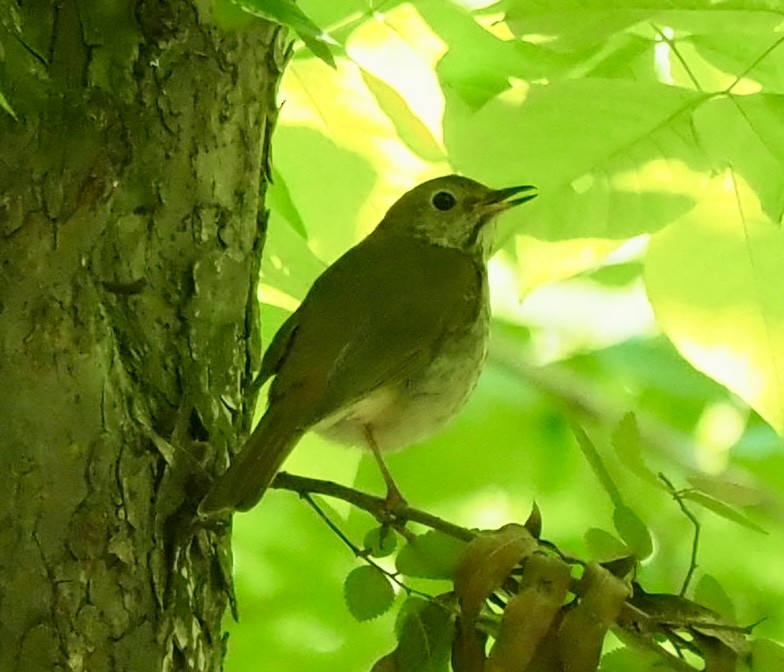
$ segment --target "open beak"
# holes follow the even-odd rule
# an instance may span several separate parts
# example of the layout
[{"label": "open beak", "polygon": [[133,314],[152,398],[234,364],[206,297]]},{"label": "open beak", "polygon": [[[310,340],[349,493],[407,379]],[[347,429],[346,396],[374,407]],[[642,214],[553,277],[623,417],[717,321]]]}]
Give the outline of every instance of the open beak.
[{"label": "open beak", "polygon": [[[521,185],[492,191],[488,196],[477,203],[477,209],[479,218],[473,232],[472,241],[476,242],[480,234],[481,229],[494,219],[496,215],[518,205],[522,204],[535,198],[538,194],[529,192],[535,192],[536,187],[529,185]],[[514,199],[510,198],[518,194],[525,194]]]},{"label": "open beak", "polygon": [[[487,206],[493,206],[494,211],[502,211],[521,204],[536,198],[537,193],[529,193],[536,190],[536,187],[529,185],[510,187],[494,191],[491,195],[487,202]],[[511,197],[525,192],[525,195],[515,199],[509,200]]]}]

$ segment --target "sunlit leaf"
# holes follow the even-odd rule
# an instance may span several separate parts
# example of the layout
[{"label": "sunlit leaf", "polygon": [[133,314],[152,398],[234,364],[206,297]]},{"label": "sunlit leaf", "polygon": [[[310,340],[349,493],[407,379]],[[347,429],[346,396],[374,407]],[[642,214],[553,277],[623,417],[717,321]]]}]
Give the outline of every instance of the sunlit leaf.
[{"label": "sunlit leaf", "polygon": [[[704,34],[691,35],[688,40],[702,57],[727,73],[743,74],[745,78],[758,82],[771,92],[784,93],[784,74],[778,66],[777,61],[784,48],[781,37],[774,32],[773,22],[777,20],[771,15],[771,22],[767,25],[759,26],[759,32],[754,39],[736,40],[736,34],[718,31],[708,31]],[[767,42],[774,48],[769,58],[759,58],[761,45]],[[754,28],[745,24],[743,29]]]},{"label": "sunlit leaf", "polygon": [[[445,118],[445,144],[456,167],[486,176],[487,181],[525,180],[538,186],[540,197],[527,208],[525,233],[550,240],[585,238],[623,239],[657,230],[689,211],[704,187],[704,177],[698,172],[707,165],[691,124],[691,111],[704,100],[704,95],[658,84],[592,79],[525,85],[495,98],[477,111],[472,110],[455,98],[449,98]],[[522,223],[524,215],[517,213],[509,218]],[[583,118],[589,126],[573,124],[575,118]],[[622,109],[614,102],[623,99]]]},{"label": "sunlit leaf", "polygon": [[683,26],[693,32],[719,30],[733,24],[741,25],[745,31],[770,33],[777,24],[770,0],[735,0],[721,2],[721,12],[711,11],[713,4],[697,0],[675,4],[666,0],[620,3],[609,0],[592,0],[585,2],[578,0],[561,0],[557,3],[514,0],[509,6],[506,19],[513,31],[520,36],[530,35],[547,37],[556,50],[580,52],[588,47],[602,43],[612,36],[638,24],[649,25]]},{"label": "sunlit leaf", "polygon": [[[710,156],[717,170],[728,167],[752,189],[762,211],[775,223],[780,223],[784,209],[784,133],[779,122],[784,111],[784,95],[766,94],[718,97],[700,106],[693,115],[695,131],[702,146]],[[736,205],[727,211],[725,217],[735,221],[737,228],[743,228],[743,216]],[[744,196],[745,208],[752,207],[746,216],[753,214],[756,204],[750,203],[748,197]]]},{"label": "sunlit leaf", "polygon": [[645,264],[646,287],[660,324],[681,353],[696,367],[726,386],[752,406],[779,434],[784,432],[784,285],[781,281],[781,270],[784,266],[784,236],[781,229],[761,214],[753,196],[730,172],[710,183],[712,197],[701,202],[700,206],[677,223],[652,238]]},{"label": "sunlit leaf", "polygon": [[438,161],[445,159],[444,153],[423,122],[416,116],[403,98],[389,85],[366,70],[362,70],[362,77],[370,91],[376,99],[380,107],[395,125],[399,137],[404,142],[415,152],[427,160]]},{"label": "sunlit leaf", "polygon": [[519,289],[521,297],[525,297],[530,291],[542,285],[572,277],[595,267],[620,246],[619,241],[584,239],[568,240],[557,242],[545,242],[523,234],[524,228],[514,239],[514,252],[518,267]]},{"label": "sunlit leaf", "polygon": [[478,110],[496,96],[509,88],[509,76],[524,79],[534,78],[542,75],[543,71],[541,60],[546,59],[547,63],[557,67],[557,59],[548,58],[550,51],[520,42],[503,40],[481,27],[470,13],[457,3],[441,2],[429,2],[420,4],[420,11],[432,27],[450,47],[438,64],[437,71],[443,89],[455,95],[471,110]]}]

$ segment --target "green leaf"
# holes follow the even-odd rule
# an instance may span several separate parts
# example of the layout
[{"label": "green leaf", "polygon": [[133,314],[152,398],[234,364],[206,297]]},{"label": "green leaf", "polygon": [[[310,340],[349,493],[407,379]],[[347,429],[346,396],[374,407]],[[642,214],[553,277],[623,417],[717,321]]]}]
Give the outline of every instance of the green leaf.
[{"label": "green leaf", "polygon": [[[512,0],[506,15],[506,20],[511,30],[517,35],[538,34],[551,36],[555,49],[559,51],[571,50],[578,51],[602,43],[631,26],[647,19],[656,11],[654,3],[645,3],[645,7],[637,3],[628,3],[626,7],[617,3],[575,3],[565,0],[555,3],[533,3],[527,0]],[[579,15],[579,21],[574,20]]]},{"label": "green leaf", "polygon": [[242,28],[254,21],[254,17],[239,7],[234,0],[215,0],[213,7],[213,19],[220,28],[224,30],[234,30]]},{"label": "green leaf", "polygon": [[479,109],[496,96],[509,88],[509,76],[525,79],[534,79],[543,75],[539,60],[549,54],[548,50],[523,43],[503,40],[484,29],[466,9],[450,2],[420,3],[419,9],[423,17],[438,34],[451,47],[438,63],[437,72],[443,89],[451,92],[473,111]]},{"label": "green leaf", "polygon": [[283,175],[274,167],[272,169],[272,180],[268,188],[265,206],[266,204],[274,211],[285,219],[291,226],[303,239],[308,240],[308,235],[304,222],[296,205],[293,200]]},{"label": "green leaf", "polygon": [[578,441],[578,444],[582,452],[602,486],[609,496],[615,506],[618,507],[623,505],[622,497],[618,489],[606,467],[595,445],[585,430],[577,424],[572,424],[572,430]]},{"label": "green leaf", "polygon": [[[555,242],[547,242],[519,233],[514,238],[514,253],[517,264],[518,287],[521,299],[538,287],[570,278],[595,268],[604,262],[607,256],[619,248],[622,242],[597,239],[580,239]],[[497,246],[504,247],[505,241],[504,231],[499,231]]]},{"label": "green leaf", "polygon": [[384,81],[376,77],[365,69],[361,69],[362,78],[381,109],[395,126],[399,139],[426,161],[441,161],[445,159],[444,153],[426,126],[414,113],[398,92]]},{"label": "green leaf", "polygon": [[682,499],[693,501],[710,510],[724,518],[739,524],[747,528],[763,534],[768,532],[756,524],[743,514],[729,506],[703,493],[696,491],[687,491],[682,493]]},{"label": "green leaf", "polygon": [[638,559],[643,560],[651,555],[653,551],[653,545],[650,533],[647,526],[632,509],[622,505],[615,508],[613,515],[614,526],[623,540]]},{"label": "green leaf", "polygon": [[396,655],[396,650],[386,655],[376,661],[370,671],[371,672],[401,672],[397,664]]},{"label": "green leaf", "polygon": [[614,430],[612,436],[612,444],[621,463],[633,473],[643,480],[659,488],[663,487],[662,483],[651,469],[645,463],[641,449],[641,439],[635,415],[630,412],[625,414]]},{"label": "green leaf", "polygon": [[453,576],[454,569],[467,543],[434,530],[432,530],[417,537],[402,548],[396,559],[396,567],[399,572],[410,577],[451,580]]},{"label": "green leaf", "polygon": [[446,605],[416,597],[410,597],[402,606],[396,622],[396,630],[398,641],[398,646],[395,652],[397,668],[400,672],[447,672],[455,626],[452,612]]},{"label": "green leaf", "polygon": [[391,606],[394,600],[394,590],[388,578],[380,571],[374,567],[366,565],[353,569],[346,578],[344,585],[344,595],[347,607],[353,616],[359,621],[363,621],[373,619],[387,611]]},{"label": "green leaf", "polygon": [[599,528],[589,528],[584,535],[584,540],[589,551],[592,561],[605,562],[624,557],[629,555],[630,549],[620,540],[610,533]]},{"label": "green leaf", "polygon": [[[768,0],[749,1],[725,0],[720,3],[720,12],[715,3],[700,1],[674,3],[669,0],[653,0],[649,2],[617,2],[605,0],[561,0],[557,2],[532,2],[528,0],[513,0],[508,7],[506,19],[513,33],[519,36],[532,35],[549,37],[548,46],[558,52],[575,52],[571,55],[575,60],[582,54],[595,57],[595,52],[589,49],[603,44],[617,35],[634,31],[636,24],[652,23],[686,29],[688,33],[727,31],[727,25],[737,25],[738,32],[749,38],[748,33],[762,31],[769,36],[778,25],[776,12],[772,11],[776,5]],[[737,41],[737,32],[730,38]],[[748,67],[750,59],[743,64]]]},{"label": "green leaf", "polygon": [[719,614],[722,618],[728,622],[735,622],[735,609],[733,604],[729,597],[717,580],[711,575],[703,574],[695,587],[694,596],[694,600],[700,604],[711,609]]},{"label": "green leaf", "polygon": [[743,484],[730,479],[699,474],[692,474],[687,477],[688,482],[696,489],[709,495],[729,505],[740,506],[752,506],[764,504],[766,494],[758,487]]},{"label": "green leaf", "polygon": [[548,240],[587,238],[622,239],[662,228],[690,210],[705,186],[699,170],[707,169],[707,161],[693,133],[691,111],[704,100],[706,95],[656,83],[596,79],[554,81],[544,85],[530,84],[494,98],[478,110],[473,110],[446,88],[447,104],[444,120],[444,140],[453,166],[470,174],[481,174],[486,182],[502,184],[516,178],[538,185],[540,197],[522,213],[510,214],[507,220],[525,223],[525,233]]},{"label": "green leaf", "polygon": [[751,668],[752,672],[780,672],[784,667],[784,647],[777,643],[769,640],[757,639],[751,642]]},{"label": "green leaf", "polygon": [[285,25],[294,30],[313,54],[332,67],[336,67],[335,60],[327,44],[335,42],[309,18],[290,0],[234,0],[238,6],[251,15]]},{"label": "green leaf", "polygon": [[389,527],[381,526],[368,531],[364,539],[364,546],[372,556],[378,558],[390,556],[395,551],[397,544],[397,536]]},{"label": "green leaf", "polygon": [[759,59],[760,44],[764,41],[772,43],[782,39],[774,33],[779,19],[770,14],[770,24],[758,26],[759,34],[748,36],[752,39],[737,39],[737,34],[726,32],[726,26],[717,26],[717,30],[701,35],[697,34],[689,36],[688,43],[693,45],[701,56],[724,72],[738,73],[743,72],[745,76],[755,81],[765,89],[779,93],[784,93],[784,75],[776,57]]},{"label": "green leaf", "polygon": [[646,650],[641,647],[630,648],[628,647],[621,647],[606,654],[602,657],[599,672],[628,672],[633,669],[636,672],[662,672],[667,668],[662,666],[662,659],[655,652]]},{"label": "green leaf", "polygon": [[628,286],[640,279],[642,268],[641,264],[637,259],[631,262],[612,264],[600,267],[590,274],[590,279],[607,287],[623,287]]},{"label": "green leaf", "polygon": [[[780,223],[784,209],[784,131],[781,127],[780,121],[784,112],[784,96],[776,94],[756,94],[745,96],[728,96],[718,97],[699,106],[695,111],[693,117],[696,132],[703,147],[718,169],[727,166],[753,190],[755,201],[758,197],[761,209],[773,222]],[[737,214],[738,209],[736,205],[727,212]]]},{"label": "green leaf", "polygon": [[780,434],[784,434],[784,286],[780,279],[784,262],[784,238],[779,227],[762,214],[757,198],[733,172],[728,171],[710,182],[709,196],[693,211],[665,230],[652,237],[645,262],[645,281],[648,294],[661,327],[682,354],[692,365],[728,388],[747,402]]}]

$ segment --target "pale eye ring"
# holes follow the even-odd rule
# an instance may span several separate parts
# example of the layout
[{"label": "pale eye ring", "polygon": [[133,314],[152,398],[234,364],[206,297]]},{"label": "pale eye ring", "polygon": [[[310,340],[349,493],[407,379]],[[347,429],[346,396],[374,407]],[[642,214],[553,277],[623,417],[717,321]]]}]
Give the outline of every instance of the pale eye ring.
[{"label": "pale eye ring", "polygon": [[432,203],[435,208],[440,211],[447,211],[452,209],[456,205],[457,201],[454,195],[447,191],[438,191],[432,198]]}]

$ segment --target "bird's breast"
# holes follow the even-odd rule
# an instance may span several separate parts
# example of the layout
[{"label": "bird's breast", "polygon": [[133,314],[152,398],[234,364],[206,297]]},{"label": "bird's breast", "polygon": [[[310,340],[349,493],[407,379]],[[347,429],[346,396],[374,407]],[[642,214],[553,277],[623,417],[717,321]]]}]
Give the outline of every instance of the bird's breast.
[{"label": "bird's breast", "polygon": [[429,364],[419,372],[394,385],[383,385],[356,401],[347,405],[318,423],[314,428],[321,435],[345,444],[366,445],[366,428],[370,429],[380,449],[384,451],[400,449],[433,436],[462,408],[476,385],[486,357],[489,321],[489,310],[485,296],[476,320],[457,333],[449,334],[440,341]]}]

